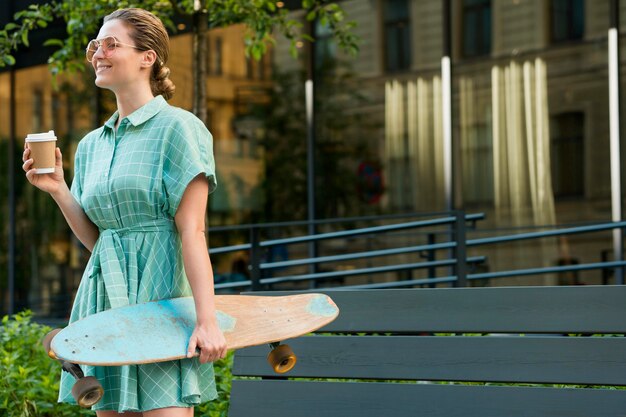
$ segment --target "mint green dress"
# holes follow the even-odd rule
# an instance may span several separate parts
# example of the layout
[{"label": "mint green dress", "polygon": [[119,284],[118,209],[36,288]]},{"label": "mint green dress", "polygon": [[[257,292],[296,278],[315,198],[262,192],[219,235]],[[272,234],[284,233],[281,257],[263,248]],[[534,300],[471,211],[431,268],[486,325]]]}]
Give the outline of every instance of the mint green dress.
[{"label": "mint green dress", "polygon": [[[181,245],[174,223],[174,216],[187,186],[198,174],[208,177],[210,192],[216,188],[215,169],[211,135],[202,122],[189,112],[168,105],[162,96],[158,96],[122,120],[116,133],[114,127],[118,117],[117,112],[100,128],[86,135],[79,144],[75,157],[75,174],[71,189],[73,195],[100,232],[76,295],[69,322],[108,309],[149,301],[191,295],[190,287],[184,272]],[[102,384],[105,391],[103,399],[92,408],[97,410],[142,411],[167,407],[190,407],[217,397],[212,364],[201,365],[197,358],[155,364],[114,367],[99,367],[83,366],[86,375],[95,376]],[[62,372],[59,401],[75,403],[71,393],[74,377]]]}]

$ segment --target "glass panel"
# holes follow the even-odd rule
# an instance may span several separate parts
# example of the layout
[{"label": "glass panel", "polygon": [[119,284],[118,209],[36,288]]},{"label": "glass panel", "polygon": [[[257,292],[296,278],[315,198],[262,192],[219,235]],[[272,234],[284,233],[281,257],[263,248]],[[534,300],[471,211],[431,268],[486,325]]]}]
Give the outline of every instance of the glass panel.
[{"label": "glass panel", "polygon": [[384,0],[385,5],[384,9],[385,17],[385,21],[388,22],[408,19],[409,15],[409,8],[407,0]]},{"label": "glass panel", "polygon": [[552,142],[551,151],[552,178],[554,194],[556,198],[571,197],[584,197],[584,142],[585,114],[581,112],[569,112],[553,116],[551,123],[551,140]]},{"label": "glass panel", "polygon": [[408,69],[411,64],[410,35],[411,37],[408,1],[404,0],[387,0],[385,3],[384,28],[385,50],[385,69],[391,72]]},{"label": "glass panel", "polygon": [[337,58],[337,45],[332,36],[332,29],[327,25],[322,25],[318,22],[316,26],[316,42],[314,43],[316,68],[319,71],[327,70],[334,65]]},{"label": "glass panel", "polygon": [[[499,39],[498,46],[489,57],[454,62],[453,99],[453,131],[457,136],[459,158],[455,167],[456,198],[459,206],[487,213],[487,220],[480,225],[508,228],[511,233],[534,230],[532,226],[584,222],[591,218],[610,220],[610,177],[609,173],[607,43],[602,27],[608,23],[607,8],[591,2],[584,15],[599,31],[593,42],[581,40],[569,42],[567,48],[547,45],[538,48],[537,39],[541,39],[541,32],[533,37],[522,36],[521,32],[506,29],[513,26],[537,32],[536,21],[547,17],[540,14],[553,12],[532,2],[508,2],[500,5],[493,15],[494,28],[502,28],[493,37]],[[518,263],[520,267],[550,266],[565,262],[595,262],[601,258],[603,250],[611,247],[609,233],[582,242],[575,238],[545,239],[539,244],[500,245],[490,257],[489,268],[495,271]],[[562,277],[546,276],[542,278],[510,279],[506,283],[559,283]],[[580,272],[575,282],[602,283],[602,274],[598,272]],[[554,7],[566,5],[570,17],[574,8],[580,11],[579,2],[553,2]],[[563,29],[569,34],[573,33],[571,24]]]},{"label": "glass panel", "polygon": [[552,40],[555,42],[580,39],[583,37],[584,32],[585,12],[583,0],[552,0]]},{"label": "glass panel", "polygon": [[491,28],[492,24],[491,19],[491,0],[477,0],[475,1],[464,1],[462,11],[463,14],[462,19],[463,35],[462,40],[463,52],[463,56],[470,57],[489,54],[491,51],[491,41],[492,33]]},{"label": "glass panel", "polygon": [[[480,230],[515,232],[533,231],[545,224],[566,224],[610,219],[610,193],[606,25],[608,20],[606,2],[556,1],[550,3],[527,1],[492,2],[485,0],[453,1],[453,93],[454,184],[456,207],[487,214]],[[352,59],[322,40],[317,52],[337,57],[337,72],[317,70],[315,133],[317,218],[443,211],[444,207],[443,134],[441,59],[443,48],[442,2],[438,0],[368,2],[349,0],[341,2],[349,19],[358,20],[356,32],[363,40],[360,54]],[[278,37],[271,62],[247,63],[243,54],[242,26],[212,30],[207,105],[217,161],[219,188],[210,196],[209,225],[214,226],[255,222],[301,220],[307,218],[307,119],[305,109],[305,48],[299,44],[302,59],[291,59],[287,41]],[[17,282],[17,308],[31,307],[39,316],[65,318],[89,254],[75,239],[52,200],[26,183],[18,171],[17,192],[18,235]],[[70,182],[76,142],[88,131],[106,120],[116,105],[109,92],[94,90],[90,73],[54,96],[47,67],[42,66],[18,71],[17,86],[18,148],[21,155],[22,138],[33,129],[57,129]],[[611,245],[609,232],[588,239],[546,240],[539,244],[500,245],[475,252],[489,259],[483,268],[493,270],[597,261]],[[193,95],[189,35],[172,37],[172,78],[178,89],[170,104],[189,109]],[[320,254],[378,249],[400,242],[406,246],[437,241],[445,231],[438,230],[428,235],[404,233],[358,246],[349,241],[320,246]],[[217,282],[246,277],[246,253],[213,257]],[[7,159],[8,155],[8,74],[0,75],[0,152]],[[7,206],[0,210],[3,237],[0,241],[0,303],[6,301]],[[211,247],[249,242],[248,232],[210,233]],[[266,253],[267,260],[285,260],[306,254],[306,248],[282,248]],[[386,275],[382,278],[441,276],[448,271],[435,269]],[[520,285],[561,282],[559,276],[505,280]],[[600,283],[600,271],[580,273],[575,282]],[[307,233],[295,227],[292,231],[272,230],[266,238]],[[365,266],[366,260],[323,267],[347,269]],[[399,256],[389,262],[402,263],[415,262],[415,254]],[[6,171],[0,171],[0,192],[6,196]],[[559,36],[574,40],[558,47],[551,44]],[[591,40],[583,40],[583,28],[593,28]],[[370,277],[359,277],[344,283],[366,283]]]}]

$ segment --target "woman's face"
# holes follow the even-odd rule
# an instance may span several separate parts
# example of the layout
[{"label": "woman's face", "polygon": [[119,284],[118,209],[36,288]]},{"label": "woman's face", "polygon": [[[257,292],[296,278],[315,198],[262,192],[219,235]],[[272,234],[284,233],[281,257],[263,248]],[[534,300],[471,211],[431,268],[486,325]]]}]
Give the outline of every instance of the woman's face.
[{"label": "woman's face", "polygon": [[149,87],[149,78],[151,66],[146,66],[145,59],[146,51],[140,51],[130,46],[135,44],[129,34],[129,30],[123,21],[116,19],[104,23],[99,32],[97,39],[103,39],[109,36],[115,37],[120,43],[109,57],[106,56],[100,47],[93,56],[92,65],[95,71],[95,84],[99,87],[109,89],[116,93],[122,91],[126,88],[137,89],[138,82],[147,81]]}]

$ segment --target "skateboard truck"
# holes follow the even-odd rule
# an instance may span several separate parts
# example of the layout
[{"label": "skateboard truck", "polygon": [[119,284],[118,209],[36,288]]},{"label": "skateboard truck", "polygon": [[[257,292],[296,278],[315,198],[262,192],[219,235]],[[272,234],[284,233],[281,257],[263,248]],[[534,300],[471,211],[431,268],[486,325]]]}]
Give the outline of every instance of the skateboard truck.
[{"label": "skateboard truck", "polygon": [[272,350],[271,350],[267,357],[267,361],[276,373],[282,374],[291,370],[295,365],[298,359],[289,345],[283,345],[278,342],[268,344]]},{"label": "skateboard truck", "polygon": [[73,376],[76,380],[72,388],[72,394],[78,405],[84,408],[89,408],[98,402],[102,397],[104,392],[103,388],[99,382],[95,377],[89,376],[85,377],[83,372],[79,365],[65,361],[56,357],[50,346],[53,338],[62,329],[54,329],[45,336],[42,343],[48,356],[60,362],[63,370]]}]

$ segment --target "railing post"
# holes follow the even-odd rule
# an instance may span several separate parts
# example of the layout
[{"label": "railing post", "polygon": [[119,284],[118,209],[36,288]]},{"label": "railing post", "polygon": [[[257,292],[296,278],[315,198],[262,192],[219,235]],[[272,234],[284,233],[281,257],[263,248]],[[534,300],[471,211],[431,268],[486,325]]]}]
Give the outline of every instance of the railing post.
[{"label": "railing post", "polygon": [[261,252],[259,232],[259,228],[254,226],[250,229],[250,240],[251,244],[250,255],[250,267],[251,289],[253,291],[258,291],[262,290],[260,281],[261,277],[260,262],[261,264]]},{"label": "railing post", "polygon": [[[427,252],[427,256],[426,258],[429,263],[435,261],[435,250],[430,248]],[[434,233],[428,233],[427,237],[427,241],[428,245],[434,245],[436,242],[436,237]],[[436,267],[432,266],[428,266],[428,278],[436,278]],[[434,288],[436,284],[429,284],[429,288]]]},{"label": "railing post", "polygon": [[466,237],[465,211],[455,211],[455,218],[454,237],[456,242],[455,255],[456,261],[455,274],[457,278],[454,284],[457,287],[467,287],[467,260]]}]

